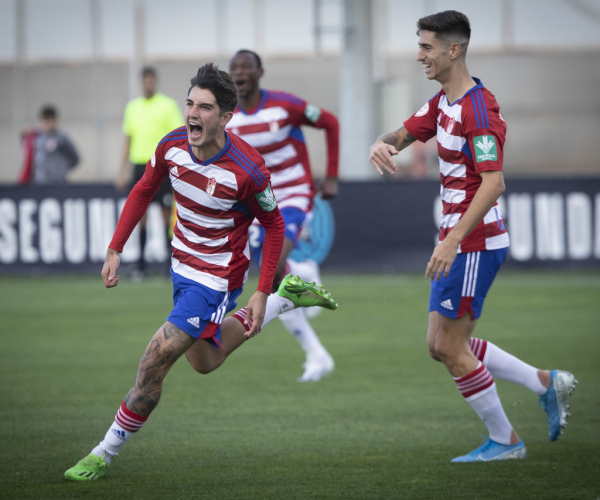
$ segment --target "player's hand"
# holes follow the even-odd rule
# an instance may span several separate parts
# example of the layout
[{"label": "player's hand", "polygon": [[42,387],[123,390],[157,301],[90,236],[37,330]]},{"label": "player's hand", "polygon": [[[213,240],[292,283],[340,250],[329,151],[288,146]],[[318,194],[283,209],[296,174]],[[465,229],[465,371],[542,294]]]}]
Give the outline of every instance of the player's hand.
[{"label": "player's hand", "polygon": [[120,259],[119,252],[113,249],[109,248],[106,257],[101,274],[106,288],[109,288],[117,286],[119,281],[119,277],[116,272],[120,264]]},{"label": "player's hand", "polygon": [[323,200],[331,199],[337,196],[339,191],[338,186],[338,182],[337,178],[331,177],[326,177],[322,182],[319,188],[319,191]]},{"label": "player's hand", "polygon": [[397,149],[390,145],[378,140],[370,147],[370,162],[375,168],[380,175],[384,174],[384,170],[392,175],[399,170],[392,156],[399,154]]},{"label": "player's hand", "polygon": [[435,278],[438,282],[441,277],[447,278],[451,267],[457,255],[458,248],[458,244],[453,243],[450,239],[445,239],[435,248],[425,271],[425,277],[429,278],[432,282]]},{"label": "player's hand", "polygon": [[264,318],[268,294],[257,290],[248,301],[246,318],[244,322],[246,325],[251,324],[251,327],[249,331],[245,332],[246,337],[251,338],[260,332]]}]

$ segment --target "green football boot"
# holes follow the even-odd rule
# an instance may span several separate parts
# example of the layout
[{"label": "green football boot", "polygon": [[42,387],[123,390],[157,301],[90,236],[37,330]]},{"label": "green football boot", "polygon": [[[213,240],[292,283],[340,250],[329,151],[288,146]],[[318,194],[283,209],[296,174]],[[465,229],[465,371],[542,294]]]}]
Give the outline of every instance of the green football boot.
[{"label": "green football boot", "polygon": [[106,474],[109,465],[101,458],[91,453],[81,460],[74,466],[66,471],[64,475],[65,479],[76,481],[89,481],[98,479],[102,477]]},{"label": "green football boot", "polygon": [[338,309],[338,304],[329,292],[321,285],[317,285],[303,280],[299,277],[289,274],[283,278],[278,290],[277,295],[285,298],[293,302],[296,307],[308,307],[317,306],[332,310]]}]

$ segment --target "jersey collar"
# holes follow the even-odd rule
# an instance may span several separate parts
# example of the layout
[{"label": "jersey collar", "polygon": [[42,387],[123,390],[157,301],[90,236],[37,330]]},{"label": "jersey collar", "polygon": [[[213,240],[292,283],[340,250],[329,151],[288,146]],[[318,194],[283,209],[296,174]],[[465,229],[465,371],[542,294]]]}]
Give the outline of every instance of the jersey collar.
[{"label": "jersey collar", "polygon": [[188,150],[190,155],[192,159],[196,164],[204,165],[209,165],[214,163],[218,161],[222,156],[226,154],[229,148],[231,143],[230,138],[227,132],[225,130],[226,142],[224,146],[221,151],[211,158],[202,162],[197,159],[192,151],[191,146],[188,141]]},{"label": "jersey collar", "polygon": [[482,89],[484,86],[480,79],[476,78],[477,77],[472,77],[472,78],[476,83],[476,85],[470,89],[461,97],[452,103],[449,103],[449,106],[452,106],[459,101],[463,99],[473,92],[477,90]]},{"label": "jersey collar", "polygon": [[246,115],[253,115],[255,114],[263,108],[266,101],[267,96],[267,92],[263,89],[260,89],[261,93],[261,99],[258,105],[254,108],[250,110],[246,110],[243,108],[238,103],[237,109],[241,112]]}]

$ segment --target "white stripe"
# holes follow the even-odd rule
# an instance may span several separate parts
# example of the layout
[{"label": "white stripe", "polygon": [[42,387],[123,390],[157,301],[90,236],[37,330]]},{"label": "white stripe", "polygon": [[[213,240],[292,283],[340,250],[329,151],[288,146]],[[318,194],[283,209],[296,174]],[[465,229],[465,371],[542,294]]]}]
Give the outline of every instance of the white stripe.
[{"label": "white stripe", "polygon": [[304,167],[301,163],[299,163],[279,172],[271,172],[270,176],[271,178],[271,184],[272,188],[291,182],[295,180],[303,178],[306,174]]},{"label": "white stripe", "polygon": [[438,124],[437,127],[437,140],[439,144],[443,147],[448,150],[457,151],[461,151],[466,142],[466,139],[462,137],[449,134]]},{"label": "white stripe", "polygon": [[207,246],[214,247],[221,246],[227,243],[228,239],[227,237],[213,239],[201,237],[186,228],[181,223],[178,219],[176,223],[179,229],[183,234],[186,240],[192,243],[197,244],[202,244]]},{"label": "white stripe", "polygon": [[483,220],[485,224],[495,223],[497,224],[499,220],[503,219],[503,215],[501,210],[499,206],[493,206],[485,216]]},{"label": "white stripe", "polygon": [[302,195],[306,195],[310,194],[310,185],[308,183],[281,189],[273,189],[275,197],[278,202],[292,196]]},{"label": "white stripe", "polygon": [[182,263],[174,257],[172,257],[172,267],[174,272],[186,278],[208,287],[214,290],[223,292],[227,291],[229,282],[228,279],[217,277],[205,272],[200,271],[190,267]]},{"label": "white stripe", "polygon": [[293,126],[289,124],[274,132],[268,131],[241,135],[244,141],[256,148],[278,143],[283,141],[288,138]]},{"label": "white stripe", "polygon": [[476,254],[472,254],[471,257],[471,261],[469,273],[469,278],[467,288],[467,297],[471,297],[473,296],[471,292],[472,288],[472,284],[474,279],[474,274],[476,258]]},{"label": "white stripe", "polygon": [[288,160],[297,156],[297,152],[293,144],[287,144],[287,145],[275,151],[268,153],[262,154],[264,160],[267,167],[271,167],[279,165],[283,163]]},{"label": "white stripe", "polygon": [[510,244],[509,236],[507,232],[499,235],[487,238],[486,238],[485,242],[486,246],[486,250],[492,250],[504,248],[508,247]]},{"label": "white stripe", "polygon": [[188,247],[180,240],[174,235],[172,242],[172,247],[176,248],[182,251],[200,259],[205,262],[211,264],[226,267],[230,263],[232,256],[232,252],[227,252],[212,254],[207,254],[199,252]]},{"label": "white stripe", "polygon": [[438,157],[440,169],[440,173],[445,176],[458,177],[466,177],[466,164],[455,164],[447,162]]},{"label": "white stripe", "polygon": [[482,252],[478,251],[476,257],[475,267],[474,272],[474,276],[473,283],[471,291],[471,296],[473,296],[474,297],[476,289],[476,287],[478,276],[478,270],[481,253]]},{"label": "white stripe", "polygon": [[179,217],[201,227],[215,229],[220,229],[228,227],[234,227],[234,222],[233,218],[222,219],[210,217],[195,213],[176,202],[177,213]]},{"label": "white stripe", "polygon": [[484,390],[474,394],[465,399],[468,403],[475,400],[494,390],[496,386],[494,382],[491,386],[485,389]]},{"label": "white stripe", "polygon": [[187,151],[172,146],[165,155],[165,160],[170,160],[179,165],[184,166],[190,170],[201,174],[208,178],[214,177],[218,183],[236,190],[238,189],[236,177],[234,173],[213,165],[201,165],[195,162]]},{"label": "white stripe", "polygon": [[307,211],[310,203],[310,199],[306,197],[302,197],[298,196],[299,197],[292,197],[287,199],[282,202],[278,202],[278,206],[280,210],[291,207],[296,208],[305,212]]},{"label": "white stripe", "polygon": [[275,107],[264,108],[253,114],[248,115],[241,112],[235,113],[232,118],[228,123],[226,127],[227,130],[240,127],[265,123],[282,120],[289,117],[289,113],[285,108],[278,106],[273,106]]},{"label": "white stripe", "polygon": [[178,178],[170,174],[170,178],[173,189],[187,198],[199,204],[212,209],[225,211],[230,210],[237,200],[231,199],[224,199],[218,198],[208,195],[205,191],[185,182]]},{"label": "white stripe", "polygon": [[446,115],[451,118],[454,118],[456,122],[461,122],[462,106],[458,103],[451,106],[448,103],[447,96],[443,95],[439,101],[438,108]]},{"label": "white stripe", "polygon": [[453,204],[462,202],[466,197],[466,190],[460,190],[450,189],[442,187],[440,191],[440,195],[442,200],[448,203],[453,203]]},{"label": "white stripe", "polygon": [[441,220],[440,227],[443,228],[452,228],[457,224],[460,219],[462,215],[463,214],[457,213],[453,214],[449,214],[443,215]]},{"label": "white stripe", "polygon": [[461,296],[466,296],[466,292],[467,286],[469,267],[471,258],[471,254],[469,253],[468,252],[466,259],[465,271],[463,281],[463,287],[462,291]]}]

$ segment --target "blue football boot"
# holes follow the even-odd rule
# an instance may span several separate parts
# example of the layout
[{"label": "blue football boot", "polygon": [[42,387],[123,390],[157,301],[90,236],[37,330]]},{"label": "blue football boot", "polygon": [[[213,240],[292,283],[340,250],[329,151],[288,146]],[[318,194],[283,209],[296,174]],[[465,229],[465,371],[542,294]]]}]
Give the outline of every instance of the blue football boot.
[{"label": "blue football boot", "polygon": [[568,411],[570,407],[567,403],[568,398],[575,388],[577,381],[571,373],[559,370],[553,370],[550,372],[551,378],[550,384],[545,394],[539,397],[538,402],[547,415],[549,430],[549,439],[554,442],[562,433],[567,424],[567,419],[570,415]]},{"label": "blue football boot", "polygon": [[514,445],[504,445],[487,438],[485,442],[482,445],[466,455],[457,457],[451,460],[452,463],[467,462],[483,462],[499,460],[516,459],[522,459],[526,458],[526,449],[522,440],[518,443]]}]

